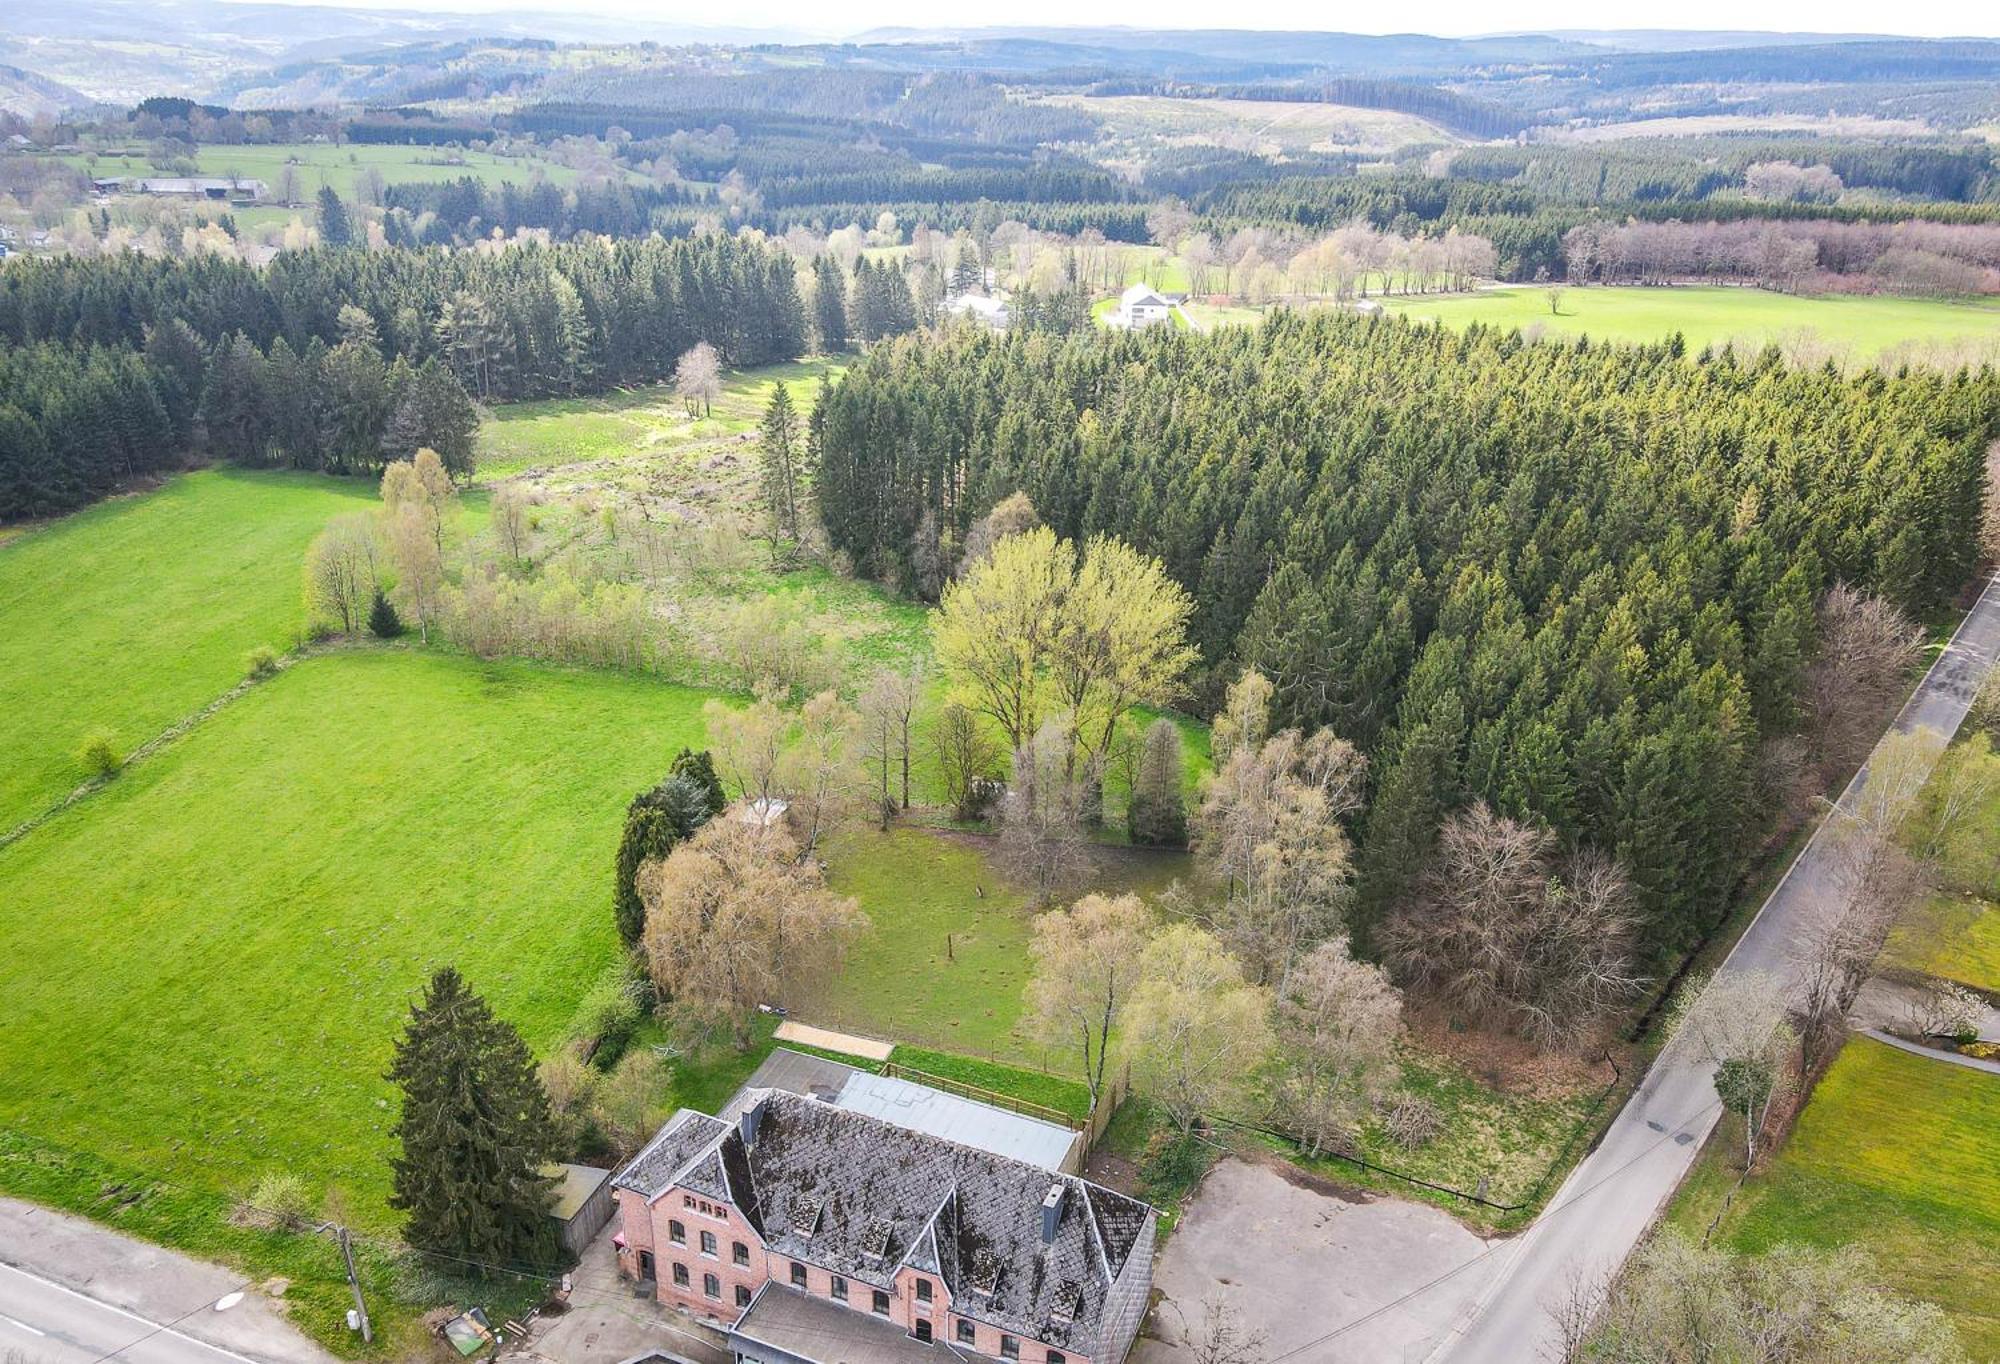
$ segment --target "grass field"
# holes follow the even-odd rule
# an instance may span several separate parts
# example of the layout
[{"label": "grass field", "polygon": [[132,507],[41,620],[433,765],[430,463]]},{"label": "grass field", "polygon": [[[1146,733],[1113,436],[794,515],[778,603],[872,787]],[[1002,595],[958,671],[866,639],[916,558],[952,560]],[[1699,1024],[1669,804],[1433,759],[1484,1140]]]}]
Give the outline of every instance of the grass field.
[{"label": "grass field", "polygon": [[[871,928],[850,952],[845,968],[819,1011],[825,1020],[879,1037],[992,1058],[1069,1068],[1064,1057],[1052,1057],[1020,1029],[1023,993],[1033,966],[1027,950],[1032,930],[1031,899],[992,864],[987,839],[905,827],[881,833],[871,828],[842,832],[826,848],[830,886],[840,893],[855,896],[872,919]],[[1186,855],[1105,848],[1094,850],[1093,887],[1108,892],[1155,893],[1191,869]]]},{"label": "grass field", "polygon": [[370,649],[309,659],[247,694],[187,737],[0,855],[0,959],[10,963],[10,986],[0,997],[0,1122],[204,1186],[241,1191],[262,1171],[282,1167],[345,1190],[361,1225],[384,1228],[392,1089],[381,1077],[407,1004],[435,966],[453,962],[538,1049],[561,1035],[582,991],[616,954],[605,875],[624,805],[684,744],[700,742],[702,694],[622,675],[475,661],[403,649]]},{"label": "grass field", "polygon": [[1383,298],[1381,302],[1389,311],[1461,325],[1477,322],[1629,342],[1658,341],[1677,331],[1695,348],[1736,340],[1759,345],[1809,331],[1818,342],[1847,350],[1865,360],[1898,343],[2000,342],[2000,300],[1944,300],[1881,296],[1802,297],[1736,287],[1597,287],[1564,289],[1559,313],[1552,315],[1544,289],[1495,288],[1449,297]]},{"label": "grass field", "polygon": [[653,472],[653,466],[671,454],[754,432],[777,382],[787,383],[802,420],[810,415],[822,376],[836,380],[846,367],[841,360],[821,359],[732,372],[726,378],[723,392],[708,415],[691,418],[670,385],[656,385],[590,398],[557,399],[500,405],[491,410],[479,433],[478,477],[486,482],[538,469],[604,462],[616,463],[618,474],[631,475]]},{"label": "grass field", "polygon": [[[1989,991],[2000,992],[2000,756],[1994,755],[1990,739],[1982,734],[1961,738],[1952,756],[1975,767],[1987,784],[1983,798],[1951,830],[1938,855],[1938,888],[1907,912],[1888,937],[1879,966],[1907,973],[1940,976]],[[1927,845],[1931,831],[1921,817],[1913,838]]]},{"label": "grass field", "polygon": [[114,499],[0,544],[0,686],[0,831],[11,827],[68,793],[86,774],[74,757],[81,740],[92,731],[109,730],[121,752],[129,750],[234,685],[243,676],[245,652],[260,643],[286,650],[303,625],[300,564],[305,547],[332,515],[373,502],[367,483],[284,473],[213,471],[177,477],[152,494]]},{"label": "grass field", "polygon": [[[577,175],[571,168],[545,160],[498,156],[489,153],[411,145],[303,143],[199,147],[194,156],[198,174],[211,177],[234,176],[264,180],[271,193],[277,194],[285,165],[295,162],[299,201],[309,203],[323,185],[329,185],[345,199],[355,199],[360,175],[369,168],[379,171],[387,183],[448,181],[470,176],[492,185],[507,181],[525,185],[540,175],[561,186],[573,183]],[[148,156],[118,157],[80,153],[63,158],[97,177],[167,175]]]},{"label": "grass field", "polygon": [[1392,111],[1307,101],[1269,101],[1139,95],[1093,96],[1055,95],[1047,101],[1079,109],[1104,120],[1097,153],[1115,160],[1148,147],[1193,144],[1221,145],[1265,155],[1308,150],[1351,150],[1367,153],[1384,153],[1412,143],[1454,143],[1461,139],[1422,118]]},{"label": "grass field", "polygon": [[[1740,1250],[1759,1251],[1781,1240],[1825,1246],[1856,1244],[1873,1252],[1885,1280],[1900,1292],[1939,1303],[1953,1317],[1974,1359],[2000,1359],[2000,1160],[1995,1159],[1994,1133],[2000,1129],[2000,1086],[1993,1077],[1857,1037],[1851,1039],[1821,1082],[1787,1142],[1768,1169],[1750,1178],[1720,1221],[1718,1235]],[[1715,1216],[1731,1183],[1741,1144],[1719,1135],[1708,1147],[1669,1218],[1699,1236]]]}]

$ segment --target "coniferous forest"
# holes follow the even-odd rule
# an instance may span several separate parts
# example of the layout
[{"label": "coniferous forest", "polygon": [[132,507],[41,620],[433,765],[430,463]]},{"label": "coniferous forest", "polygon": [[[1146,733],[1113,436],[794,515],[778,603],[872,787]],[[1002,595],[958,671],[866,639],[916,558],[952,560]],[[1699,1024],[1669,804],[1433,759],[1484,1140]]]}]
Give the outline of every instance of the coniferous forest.
[{"label": "coniferous forest", "polygon": [[1684,355],[1676,342],[1645,348],[1536,344],[1477,326],[1463,335],[1380,319],[1279,314],[1261,328],[1054,340],[1048,336],[905,338],[878,348],[824,399],[814,417],[823,513],[833,541],[867,569],[917,586],[912,563],[950,559],[975,516],[1018,488],[1063,535],[1114,534],[1159,557],[1198,602],[1193,625],[1211,688],[1252,662],[1276,680],[1283,722],[1332,726],[1371,755],[1373,796],[1360,848],[1364,909],[1379,909],[1407,884],[1443,812],[1475,798],[1619,854],[1645,896],[1649,945],[1664,958],[1693,944],[1725,910],[1733,883],[1766,827],[1755,785],[1760,741],[1793,728],[1799,671],[1815,650],[1815,599],[1841,580],[1923,613],[1947,601],[1972,571],[1985,444],[2000,428],[2000,377],[1857,375]]},{"label": "coniferous forest", "polygon": [[728,235],[697,237],[529,247],[504,252],[322,249],[283,253],[266,268],[212,258],[66,257],[20,262],[0,274],[0,518],[60,513],[99,496],[123,477],[178,466],[198,437],[211,454],[247,463],[366,474],[427,444],[459,472],[471,467],[475,399],[494,400],[590,392],[669,377],[680,354],[706,340],[729,365],[760,365],[803,353],[809,333],[790,257]]}]

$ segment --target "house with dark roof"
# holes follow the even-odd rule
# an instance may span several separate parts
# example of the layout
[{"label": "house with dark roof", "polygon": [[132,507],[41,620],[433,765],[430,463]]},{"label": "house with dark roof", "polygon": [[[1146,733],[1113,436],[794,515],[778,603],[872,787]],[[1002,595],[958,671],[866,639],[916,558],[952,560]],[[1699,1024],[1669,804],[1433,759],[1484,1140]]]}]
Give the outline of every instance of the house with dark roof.
[{"label": "house with dark roof", "polygon": [[1029,1364],[1120,1364],[1147,1308],[1158,1216],[1152,1207],[1088,1181],[785,1090],[753,1090],[743,1096],[733,1124],[689,1109],[680,1111],[612,1181],[622,1229],[616,1240],[621,1271],[663,1303],[726,1332],[739,1361],[753,1364],[947,1364],[970,1353]]}]

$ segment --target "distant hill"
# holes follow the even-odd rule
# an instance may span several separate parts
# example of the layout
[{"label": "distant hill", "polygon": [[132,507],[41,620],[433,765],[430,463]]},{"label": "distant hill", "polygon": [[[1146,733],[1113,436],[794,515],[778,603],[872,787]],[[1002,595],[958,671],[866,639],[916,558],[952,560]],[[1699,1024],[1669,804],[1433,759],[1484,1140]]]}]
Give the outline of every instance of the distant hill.
[{"label": "distant hill", "polygon": [[1537,35],[1458,39],[1409,34],[1379,36],[1333,32],[1223,29],[1184,30],[1108,27],[936,28],[887,27],[870,30],[850,40],[854,45],[965,45],[986,50],[1013,45],[1044,54],[1053,49],[1068,49],[1117,66],[1169,57],[1198,58],[1208,62],[1303,67],[1359,74],[1433,74],[1493,63],[1539,62],[1586,56],[1600,50],[1588,44]]},{"label": "distant hill", "polygon": [[89,105],[92,101],[80,92],[51,79],[17,67],[0,64],[0,110],[31,118],[44,115],[54,115]]}]

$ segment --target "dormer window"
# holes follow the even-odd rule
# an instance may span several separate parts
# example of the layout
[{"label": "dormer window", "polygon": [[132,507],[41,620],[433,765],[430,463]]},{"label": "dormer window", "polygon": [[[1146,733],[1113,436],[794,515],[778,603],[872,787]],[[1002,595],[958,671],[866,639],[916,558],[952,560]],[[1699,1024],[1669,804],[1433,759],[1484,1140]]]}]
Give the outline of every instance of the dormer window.
[{"label": "dormer window", "polygon": [[886,1257],[891,1231],[891,1224],[885,1220],[878,1220],[871,1223],[866,1230],[861,1241],[861,1251],[864,1259],[872,1263],[880,1262]]},{"label": "dormer window", "polygon": [[989,1250],[980,1250],[974,1254],[969,1284],[973,1292],[983,1297],[991,1297],[996,1290],[1001,1270],[1000,1260]]},{"label": "dormer window", "polygon": [[822,1205],[821,1198],[807,1195],[794,1199],[792,1222],[792,1231],[802,1239],[810,1239],[816,1230]]}]

